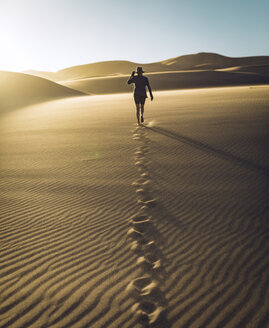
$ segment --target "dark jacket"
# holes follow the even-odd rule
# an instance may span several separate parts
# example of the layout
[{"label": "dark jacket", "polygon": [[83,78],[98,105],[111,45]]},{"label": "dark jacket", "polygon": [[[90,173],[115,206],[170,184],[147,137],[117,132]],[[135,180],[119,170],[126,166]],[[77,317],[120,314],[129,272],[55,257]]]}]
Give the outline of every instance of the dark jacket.
[{"label": "dark jacket", "polygon": [[146,87],[147,85],[150,95],[152,95],[152,93],[150,85],[147,77],[146,76],[142,76],[134,75],[136,76],[131,76],[128,81],[128,84],[134,83],[135,85],[134,90],[134,94],[147,97]]}]

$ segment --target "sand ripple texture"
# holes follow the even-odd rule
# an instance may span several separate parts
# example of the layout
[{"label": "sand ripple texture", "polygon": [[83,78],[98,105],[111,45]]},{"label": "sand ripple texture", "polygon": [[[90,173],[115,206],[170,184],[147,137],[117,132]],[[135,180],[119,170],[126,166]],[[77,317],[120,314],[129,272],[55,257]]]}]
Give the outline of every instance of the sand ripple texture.
[{"label": "sand ripple texture", "polygon": [[[155,228],[160,233],[162,253],[166,261],[165,268],[166,281],[162,286],[162,294],[166,301],[166,327],[230,327],[269,327],[269,201],[269,179],[268,133],[269,121],[268,108],[269,97],[263,88],[245,88],[231,89],[210,91],[182,92],[180,99],[171,91],[169,100],[165,94],[159,96],[159,109],[154,114],[154,121],[144,127],[145,134],[150,141],[150,151],[147,156],[150,164],[151,186],[157,196],[158,200],[154,209]],[[178,108],[172,112],[171,106]]]},{"label": "sand ripple texture", "polygon": [[146,102],[145,125],[134,128],[135,112],[131,95],[96,96],[55,101],[14,111],[0,118],[0,153],[1,157],[0,226],[0,327],[33,328],[39,327],[166,328],[213,328],[217,327],[238,328],[263,328],[269,326],[269,248],[268,167],[269,86],[258,86],[161,92],[155,93],[154,103]]},{"label": "sand ripple texture", "polygon": [[133,200],[133,189],[131,183],[135,177],[133,162],[134,145],[131,136],[133,111],[126,112],[126,108],[133,106],[129,96],[121,99],[117,110],[112,106],[118,98],[108,96],[60,100],[15,111],[1,118],[1,190],[0,203],[1,211],[0,240],[1,249],[0,268],[0,327],[123,327],[135,326],[135,319],[131,315],[132,302],[124,290],[130,279],[136,275],[135,257],[128,246],[126,232],[129,227],[128,220],[136,212],[136,204]]}]

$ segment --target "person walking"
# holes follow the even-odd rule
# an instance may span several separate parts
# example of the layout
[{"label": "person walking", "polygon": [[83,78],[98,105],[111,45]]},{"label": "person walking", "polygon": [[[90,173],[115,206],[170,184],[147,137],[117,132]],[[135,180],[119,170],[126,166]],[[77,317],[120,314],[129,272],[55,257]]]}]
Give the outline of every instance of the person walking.
[{"label": "person walking", "polygon": [[[132,72],[131,76],[128,81],[128,84],[134,83],[135,84],[134,91],[134,99],[136,106],[136,108],[137,124],[140,125],[140,117],[143,124],[144,120],[144,107],[145,101],[147,97],[146,87],[146,85],[150,94],[151,100],[152,101],[153,100],[153,96],[151,88],[149,82],[148,78],[145,76],[143,76],[144,71],[143,71],[142,67],[137,67],[137,70]],[[140,115],[140,108],[141,110],[141,118]],[[137,73],[137,75],[134,74]]]}]

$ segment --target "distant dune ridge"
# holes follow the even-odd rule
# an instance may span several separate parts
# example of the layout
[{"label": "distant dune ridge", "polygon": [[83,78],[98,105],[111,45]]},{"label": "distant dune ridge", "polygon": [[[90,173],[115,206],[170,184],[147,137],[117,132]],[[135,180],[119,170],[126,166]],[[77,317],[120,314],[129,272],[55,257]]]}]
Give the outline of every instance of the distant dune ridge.
[{"label": "distant dune ridge", "polygon": [[137,66],[142,66],[146,72],[159,72],[183,70],[219,69],[231,67],[252,66],[269,65],[269,56],[242,57],[236,58],[228,57],[213,53],[196,53],[198,54],[193,54],[175,57],[162,61],[148,64],[144,64],[127,61],[106,61],[70,67],[58,71],[54,73],[52,72],[43,72],[31,70],[25,72],[28,73],[57,81],[73,79],[77,79],[118,74],[128,74]]},{"label": "distant dune ridge", "polygon": [[186,55],[168,59],[163,61],[147,64],[143,64],[126,61],[107,61],[71,67],[54,72],[34,71],[29,70],[24,73],[19,73],[0,71],[0,111],[2,112],[11,108],[16,108],[53,99],[76,96],[121,93],[132,92],[132,87],[126,83],[131,71],[135,70],[137,66],[142,66],[150,80],[153,91],[227,86],[246,85],[269,84],[269,56],[264,56],[233,58],[211,53],[197,53],[199,54]]},{"label": "distant dune ridge", "polygon": [[[181,72],[174,71],[168,72],[146,73],[150,80],[150,82],[153,92],[155,91],[198,88],[209,87],[232,86],[248,85],[265,84],[269,84],[269,76],[264,76],[259,74],[224,71],[208,70],[202,70],[200,71],[179,71]],[[65,86],[91,94],[99,94],[122,93],[132,91],[132,87],[126,83],[126,82],[130,75],[123,75],[119,76],[113,76],[89,78],[63,81],[59,83]]]},{"label": "distant dune ridge", "polygon": [[27,74],[3,71],[0,71],[0,111],[3,111],[7,109],[16,107],[20,107],[31,104],[50,100],[58,98],[61,98],[73,96],[80,96],[84,94],[80,91],[74,90],[43,78]]},{"label": "distant dune ridge", "polygon": [[263,84],[269,83],[269,56],[240,57],[236,58],[228,57],[213,53],[199,53],[195,54],[187,55],[171,58],[163,61],[147,64],[136,63],[128,61],[107,61],[71,67],[54,72],[27,71],[27,73],[53,80],[63,85],[83,92],[97,94],[121,93],[131,91],[130,86],[126,85],[126,80],[131,72],[138,66],[142,65],[147,75],[149,75],[153,90],[161,90],[224,86],[240,85]]}]

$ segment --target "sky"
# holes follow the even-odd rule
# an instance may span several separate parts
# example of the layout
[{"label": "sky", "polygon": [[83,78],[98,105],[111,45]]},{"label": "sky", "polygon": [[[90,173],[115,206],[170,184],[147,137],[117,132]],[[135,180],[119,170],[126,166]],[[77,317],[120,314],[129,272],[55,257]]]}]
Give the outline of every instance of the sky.
[{"label": "sky", "polygon": [[269,0],[90,0],[0,0],[0,70],[21,71],[32,69],[36,70],[55,71],[68,67],[101,61],[114,60],[127,60],[143,64],[163,60],[182,55],[203,52],[212,52],[234,57],[264,55],[269,55]]}]

